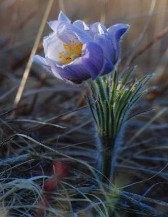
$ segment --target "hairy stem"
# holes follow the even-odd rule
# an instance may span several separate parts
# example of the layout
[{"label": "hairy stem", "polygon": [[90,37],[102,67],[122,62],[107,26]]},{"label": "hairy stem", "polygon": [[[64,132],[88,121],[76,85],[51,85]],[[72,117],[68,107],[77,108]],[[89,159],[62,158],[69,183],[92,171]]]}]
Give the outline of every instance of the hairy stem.
[{"label": "hairy stem", "polygon": [[102,161],[102,167],[103,181],[104,183],[108,183],[112,181],[113,177],[114,170],[111,169],[114,168],[115,162],[117,160],[113,160],[116,159],[114,147],[115,147],[115,139],[111,138],[103,137],[101,137],[101,145]]}]

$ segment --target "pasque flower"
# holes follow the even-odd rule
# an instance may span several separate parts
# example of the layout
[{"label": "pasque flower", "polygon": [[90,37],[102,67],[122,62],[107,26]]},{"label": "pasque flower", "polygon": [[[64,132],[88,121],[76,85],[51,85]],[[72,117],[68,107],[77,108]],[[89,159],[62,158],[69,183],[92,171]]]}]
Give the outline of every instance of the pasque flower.
[{"label": "pasque flower", "polygon": [[59,12],[58,20],[49,22],[49,25],[53,31],[50,35],[44,38],[43,43],[45,58],[38,55],[34,56],[34,60],[43,66],[54,74],[57,78],[75,83],[80,83],[88,79],[95,79],[99,76],[107,74],[113,70],[120,57],[120,40],[127,30],[129,26],[126,24],[116,24],[112,26],[107,29],[103,24],[99,23],[94,23],[88,26],[84,21],[78,20],[72,23],[66,15],[62,12]]}]

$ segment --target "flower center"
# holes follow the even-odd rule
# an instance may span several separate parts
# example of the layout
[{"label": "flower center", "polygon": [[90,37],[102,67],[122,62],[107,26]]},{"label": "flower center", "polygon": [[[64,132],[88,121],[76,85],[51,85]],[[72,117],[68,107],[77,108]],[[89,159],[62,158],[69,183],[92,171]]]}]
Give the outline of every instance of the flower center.
[{"label": "flower center", "polygon": [[77,43],[73,41],[72,42],[71,40],[69,44],[63,44],[64,50],[65,51],[59,52],[58,57],[60,61],[60,63],[64,65],[65,64],[67,64],[71,62],[78,57],[80,57],[82,52],[82,45],[83,47],[82,43]]}]

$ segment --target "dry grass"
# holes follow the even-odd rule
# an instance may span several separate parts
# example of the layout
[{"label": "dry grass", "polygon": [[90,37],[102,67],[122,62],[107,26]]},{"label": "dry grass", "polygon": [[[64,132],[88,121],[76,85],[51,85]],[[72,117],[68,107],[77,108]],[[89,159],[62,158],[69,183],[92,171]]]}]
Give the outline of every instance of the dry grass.
[{"label": "dry grass", "polygon": [[[17,0],[0,0],[0,25],[1,29],[0,42],[0,163],[0,216],[8,217],[21,216],[33,216],[37,217],[44,216],[110,216],[109,212],[116,216],[168,216],[168,199],[167,195],[168,167],[167,161],[168,155],[168,123],[167,101],[168,87],[167,64],[167,44],[168,36],[167,32],[168,0],[156,1],[136,0],[109,0],[79,1],[75,0],[65,1],[54,1],[47,20],[56,19],[60,9],[65,10],[68,16],[74,19],[84,19],[88,22],[102,21],[109,25],[118,22],[125,22],[131,25],[130,31],[123,43],[123,49],[122,69],[129,64],[138,65],[137,76],[148,73],[152,75],[149,85],[149,90],[147,95],[136,107],[132,116],[138,113],[142,113],[132,118],[126,132],[116,168],[117,168],[115,183],[116,188],[108,188],[98,181],[99,172],[95,170],[99,158],[99,154],[96,143],[96,137],[90,113],[85,102],[86,91],[85,86],[80,87],[65,84],[55,79],[34,64],[30,71],[31,64],[29,57],[36,51],[41,52],[42,48],[37,35],[48,4],[53,1],[39,0],[31,0],[27,1]],[[29,63],[29,67],[19,100],[14,104],[17,95],[23,78],[24,72]],[[49,32],[46,24],[43,35]],[[55,176],[55,172],[60,174],[59,180]],[[32,51],[33,45],[36,40],[36,45]]]}]

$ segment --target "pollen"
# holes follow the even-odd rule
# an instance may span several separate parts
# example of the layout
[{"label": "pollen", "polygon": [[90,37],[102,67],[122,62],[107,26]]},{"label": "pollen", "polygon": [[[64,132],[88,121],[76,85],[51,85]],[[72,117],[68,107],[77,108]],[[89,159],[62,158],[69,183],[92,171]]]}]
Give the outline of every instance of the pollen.
[{"label": "pollen", "polygon": [[69,41],[71,42],[68,44],[63,44],[64,51],[59,52],[58,55],[58,56],[60,63],[64,65],[64,64],[68,64],[74,60],[75,59],[81,56],[82,50],[82,45],[83,47],[82,43],[77,43],[73,41]]}]

